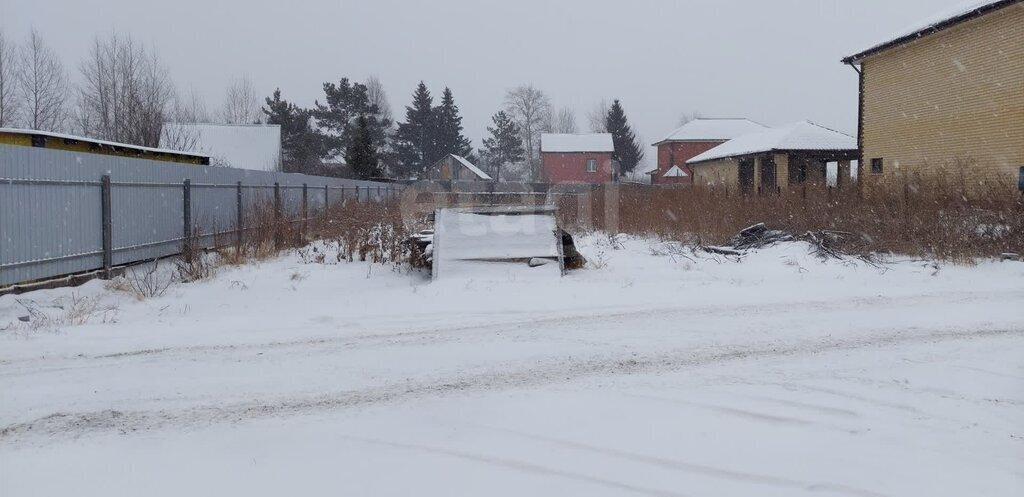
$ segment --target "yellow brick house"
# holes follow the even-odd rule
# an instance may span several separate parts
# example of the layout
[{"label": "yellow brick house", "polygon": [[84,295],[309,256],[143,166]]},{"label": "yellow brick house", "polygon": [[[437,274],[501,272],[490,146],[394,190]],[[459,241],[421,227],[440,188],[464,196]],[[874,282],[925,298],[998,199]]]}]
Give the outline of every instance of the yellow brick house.
[{"label": "yellow brick house", "polygon": [[859,178],[865,186],[942,176],[959,181],[968,189],[1003,184],[1024,190],[1024,0],[973,0],[936,16],[884,42],[842,60],[859,72],[860,81],[859,146],[861,154]]}]

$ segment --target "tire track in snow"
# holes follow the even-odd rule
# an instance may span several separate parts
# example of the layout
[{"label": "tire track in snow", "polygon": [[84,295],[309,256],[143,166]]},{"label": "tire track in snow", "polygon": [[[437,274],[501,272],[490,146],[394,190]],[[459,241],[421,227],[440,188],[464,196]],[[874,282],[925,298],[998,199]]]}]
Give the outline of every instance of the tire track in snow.
[{"label": "tire track in snow", "polygon": [[468,392],[483,392],[569,383],[591,377],[665,373],[692,367],[708,366],[737,361],[805,355],[868,348],[881,348],[913,343],[933,343],[951,340],[1024,336],[1024,329],[1000,329],[1002,330],[958,331],[888,335],[843,340],[830,338],[801,342],[789,347],[769,346],[725,346],[702,351],[679,349],[665,353],[642,356],[606,357],[562,361],[516,370],[502,370],[437,378],[431,381],[395,383],[379,387],[313,396],[266,399],[228,404],[211,404],[178,409],[123,411],[110,410],[70,413],[59,412],[27,422],[0,427],[0,441],[12,442],[39,436],[56,437],[101,432],[125,433],[174,427],[201,427],[215,424],[273,417],[292,416],[375,405],[427,397],[441,397]]},{"label": "tire track in snow", "polygon": [[[194,359],[197,354],[213,354],[236,351],[264,351],[324,345],[334,345],[348,349],[449,342],[469,337],[532,329],[537,327],[567,324],[605,323],[610,320],[631,318],[639,316],[648,317],[656,313],[660,318],[708,316],[732,317],[741,314],[764,314],[782,316],[812,312],[825,312],[869,306],[873,309],[904,307],[908,305],[926,304],[938,301],[947,305],[963,303],[995,296],[1012,301],[1024,298],[1024,291],[1018,292],[944,292],[895,298],[882,296],[859,298],[847,301],[827,300],[794,302],[800,305],[781,305],[777,303],[738,305],[725,304],[717,305],[685,306],[670,308],[638,308],[605,312],[591,310],[585,313],[565,314],[537,318],[512,320],[494,323],[473,324],[451,327],[436,327],[416,330],[340,336],[316,337],[294,340],[261,343],[182,346],[173,346],[133,350],[105,354],[0,360],[0,367],[38,363],[50,363],[61,360],[71,363],[147,358],[152,356],[182,354]],[[309,330],[310,326],[251,330],[255,333],[267,331]],[[34,368],[24,374],[71,369],[68,367],[54,368]],[[0,371],[0,376],[23,373]],[[953,302],[950,297],[961,297]]]},{"label": "tire track in snow", "polygon": [[887,497],[886,495],[867,490],[840,484],[809,482],[782,477],[745,472],[701,464],[689,463],[677,460],[637,453],[614,448],[605,447],[569,440],[505,429],[482,426],[482,428],[580,451],[606,455],[630,461],[674,470],[690,472],[732,481],[769,485],[799,490],[822,490],[864,497]]}]

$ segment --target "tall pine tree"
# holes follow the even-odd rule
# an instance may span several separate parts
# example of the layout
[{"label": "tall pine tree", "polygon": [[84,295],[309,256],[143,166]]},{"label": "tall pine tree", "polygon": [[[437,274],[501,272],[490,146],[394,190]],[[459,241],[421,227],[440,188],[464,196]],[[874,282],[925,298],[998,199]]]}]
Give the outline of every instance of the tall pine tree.
[{"label": "tall pine tree", "polygon": [[618,162],[622,173],[632,172],[643,158],[644,154],[643,150],[628,122],[620,101],[616,99],[609,110],[606,120],[606,131],[612,134],[614,147],[613,159]]},{"label": "tall pine tree", "polygon": [[265,99],[266,106],[261,109],[267,117],[266,123],[280,125],[281,129],[282,162],[281,169],[285,172],[293,172],[311,174],[322,174],[321,157],[325,149],[323,137],[310,125],[311,111],[299,107],[281,98],[280,89],[276,89],[272,96]]},{"label": "tall pine tree", "polygon": [[421,81],[414,92],[412,106],[406,106],[406,113],[405,122],[398,125],[396,149],[401,174],[408,176],[423,176],[431,165],[439,159],[441,154],[437,153],[437,129],[432,104],[432,98],[425,84]]},{"label": "tall pine tree", "polygon": [[380,109],[370,100],[367,86],[361,83],[350,83],[349,78],[342,78],[338,84],[324,82],[325,104],[316,101],[316,109],[312,112],[319,126],[331,132],[325,137],[326,154],[332,157],[346,153],[354,135],[359,117],[367,118],[367,130],[374,146],[379,149],[383,149],[391,123],[385,118],[381,116]]},{"label": "tall pine tree", "polygon": [[459,110],[454,101],[453,95],[450,89],[446,87],[443,94],[441,105],[434,108],[434,121],[436,128],[436,152],[440,157],[450,153],[466,157],[472,154],[471,141],[463,136],[462,118],[459,114]]},{"label": "tall pine tree", "polygon": [[346,162],[351,167],[357,178],[362,179],[369,179],[381,176],[380,163],[373,137],[372,122],[373,118],[363,115],[356,118],[356,123],[351,129],[351,134],[349,142],[344,153]]},{"label": "tall pine tree", "polygon": [[491,117],[495,127],[486,127],[491,137],[483,139],[484,153],[495,174],[495,181],[501,182],[501,169],[511,163],[517,163],[524,160],[525,154],[519,128],[511,118],[502,110]]}]

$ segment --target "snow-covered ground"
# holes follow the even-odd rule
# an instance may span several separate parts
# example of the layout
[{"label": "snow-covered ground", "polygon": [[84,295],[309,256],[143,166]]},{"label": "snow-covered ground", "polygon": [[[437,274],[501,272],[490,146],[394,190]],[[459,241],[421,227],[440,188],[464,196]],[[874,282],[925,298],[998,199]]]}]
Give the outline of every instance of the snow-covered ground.
[{"label": "snow-covered ground", "polygon": [[[82,287],[0,297],[0,369],[0,496],[413,495],[616,495],[1024,496],[1024,263],[985,262],[971,268],[903,260],[879,269],[858,262],[820,262],[801,244],[783,244],[754,253],[739,263],[698,257],[658,241],[590,236],[579,243],[593,267],[550,281],[449,279],[432,283],[422,276],[367,263],[305,264],[294,254],[254,266],[221,270],[212,281],[172,286],[164,297],[139,301],[94,281]],[[65,325],[55,309],[55,329],[33,329],[17,320],[27,300],[42,309],[55,300],[69,308],[71,294],[95,311],[85,324]]]}]

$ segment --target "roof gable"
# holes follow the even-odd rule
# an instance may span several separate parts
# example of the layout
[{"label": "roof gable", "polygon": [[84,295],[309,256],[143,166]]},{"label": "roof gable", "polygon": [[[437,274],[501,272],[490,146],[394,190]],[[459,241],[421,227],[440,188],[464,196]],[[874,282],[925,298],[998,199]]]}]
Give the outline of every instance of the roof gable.
[{"label": "roof gable", "polygon": [[463,157],[459,155],[453,154],[448,154],[452,157],[460,164],[464,167],[470,171],[479,178],[483,180],[491,180],[492,178],[486,173],[473,164]]},{"label": "roof gable", "polygon": [[745,134],[765,129],[765,125],[743,118],[696,118],[674,130],[654,145],[671,141],[726,141]]},{"label": "roof gable", "polygon": [[678,166],[672,166],[662,177],[688,177],[689,175]]},{"label": "roof gable", "polygon": [[885,41],[877,44],[857,54],[844,58],[842,62],[848,64],[858,63],[866,57],[894,47],[900,46],[966,21],[1013,4],[1020,4],[1024,7],[1024,0],[967,0],[948,9],[941,11],[902,30]]},{"label": "roof gable", "polygon": [[745,135],[731,140],[687,161],[688,165],[713,160],[778,150],[797,151],[857,150],[856,139],[852,136],[806,121],[801,121]]},{"label": "roof gable", "polygon": [[595,133],[593,134],[542,134],[541,139],[541,152],[614,152],[614,147],[611,133]]}]

